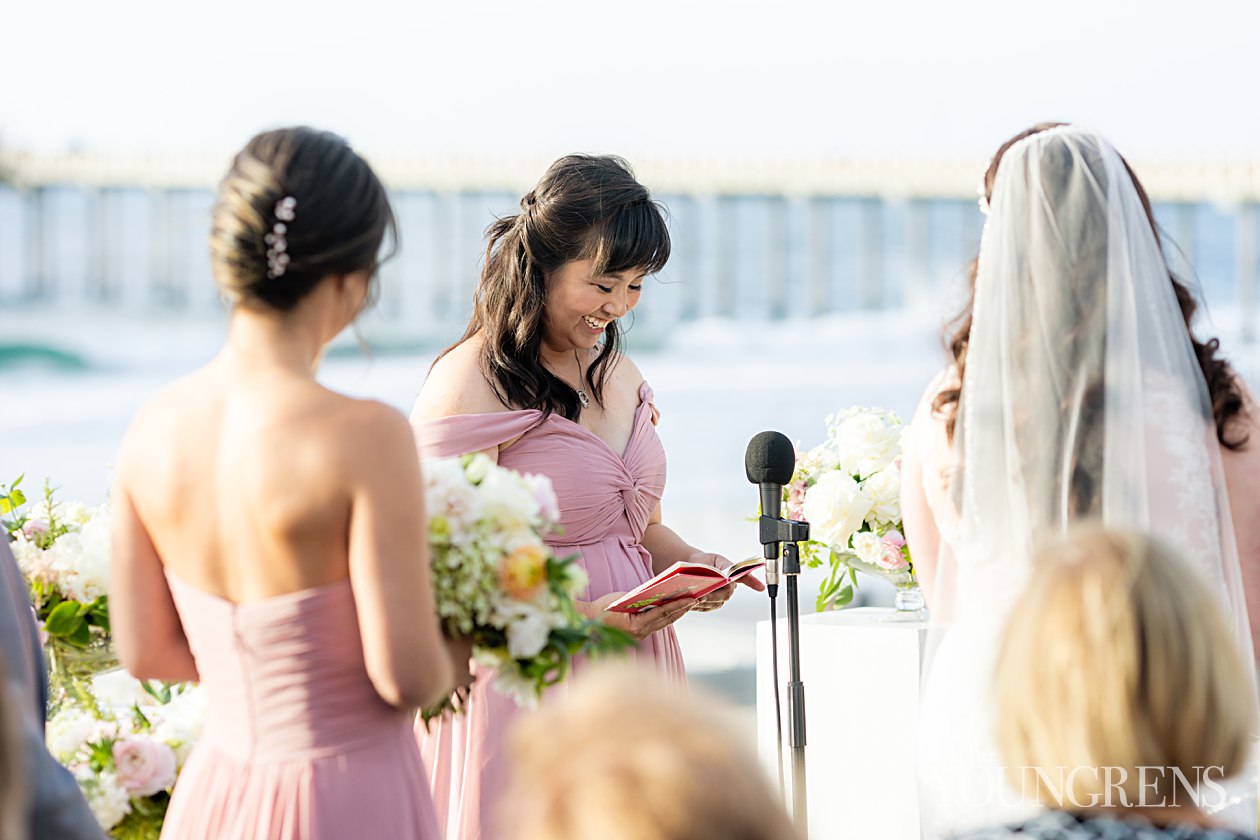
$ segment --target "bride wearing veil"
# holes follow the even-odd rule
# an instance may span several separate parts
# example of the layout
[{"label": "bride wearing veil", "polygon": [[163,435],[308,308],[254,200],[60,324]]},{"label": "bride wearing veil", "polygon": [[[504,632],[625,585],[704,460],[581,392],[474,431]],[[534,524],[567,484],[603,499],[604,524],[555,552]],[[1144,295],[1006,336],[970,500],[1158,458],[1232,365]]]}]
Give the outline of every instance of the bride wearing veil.
[{"label": "bride wearing veil", "polygon": [[1200,343],[1189,333],[1195,299],[1167,268],[1145,193],[1118,152],[1098,134],[1073,126],[1042,123],[1002,146],[984,178],[989,212],[973,277],[973,299],[952,340],[953,364],[928,387],[907,435],[903,465],[903,517],[912,556],[928,597],[933,622],[924,668],[918,781],[926,837],[1022,819],[1036,806],[1003,776],[993,739],[990,693],[992,665],[1005,620],[1029,573],[1035,543],[1084,519],[1156,533],[1181,551],[1211,584],[1249,662],[1254,654],[1246,593],[1260,595],[1260,414],[1247,387],[1216,353],[1216,341]]}]

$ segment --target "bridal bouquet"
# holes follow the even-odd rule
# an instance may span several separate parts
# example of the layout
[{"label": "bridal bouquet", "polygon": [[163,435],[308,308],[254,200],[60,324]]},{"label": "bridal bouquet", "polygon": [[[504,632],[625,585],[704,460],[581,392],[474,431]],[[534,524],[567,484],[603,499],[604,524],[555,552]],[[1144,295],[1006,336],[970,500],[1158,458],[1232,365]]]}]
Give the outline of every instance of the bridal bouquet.
[{"label": "bridal bouquet", "polygon": [[175,781],[201,731],[206,699],[199,687],[139,682],[119,672],[122,682],[111,690],[87,694],[66,705],[47,723],[46,741],[53,756],[71,770],[100,826],[118,840],[157,840]]},{"label": "bridal bouquet", "polygon": [[811,541],[802,545],[802,559],[810,568],[827,564],[831,571],[821,586],[816,605],[820,611],[845,606],[852,600],[859,570],[888,579],[898,588],[898,608],[914,611],[921,606],[909,551],[902,532],[900,504],[900,453],[904,426],[896,414],[877,408],[855,407],[827,418],[827,440],[798,457],[792,482],[783,489],[787,517],[810,522]]},{"label": "bridal bouquet", "polygon": [[[630,636],[579,614],[575,602],[588,585],[585,573],[572,559],[556,559],[543,539],[556,530],[560,510],[548,478],[523,474],[498,466],[483,454],[425,461],[426,502],[435,600],[444,629],[449,635],[471,637],[475,662],[495,670],[495,688],[525,706],[536,704],[546,687],[563,680],[575,655],[616,652],[633,644]],[[422,711],[426,721],[448,710],[458,710],[467,692],[458,692],[438,707]]]},{"label": "bridal bouquet", "polygon": [[[108,601],[109,539],[110,528],[108,506],[90,508],[77,503],[56,501],[52,489],[46,482],[42,502],[28,513],[14,516],[4,521],[5,529],[13,540],[12,548],[16,561],[29,584],[37,616],[50,640],[83,649],[109,635]],[[0,513],[14,513],[27,502],[18,477],[10,486],[0,485]]]}]

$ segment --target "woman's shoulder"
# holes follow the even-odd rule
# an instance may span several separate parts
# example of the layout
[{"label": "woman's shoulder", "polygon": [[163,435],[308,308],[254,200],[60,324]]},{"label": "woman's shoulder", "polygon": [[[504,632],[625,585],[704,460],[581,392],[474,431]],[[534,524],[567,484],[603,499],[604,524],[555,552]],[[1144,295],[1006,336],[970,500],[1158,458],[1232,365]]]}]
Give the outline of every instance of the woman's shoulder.
[{"label": "woman's shoulder", "polygon": [[924,389],[916,405],[912,421],[915,426],[920,426],[933,420],[939,420],[938,414],[935,409],[936,398],[943,392],[961,387],[957,369],[953,364],[943,368],[932,378]]},{"label": "woman's shoulder", "polygon": [[425,380],[412,410],[411,419],[413,423],[454,415],[495,413],[509,411],[486,379],[481,362],[481,336],[474,335],[449,350],[434,363]]},{"label": "woman's shoulder", "polygon": [[124,467],[134,452],[143,460],[155,446],[172,446],[180,432],[205,421],[215,413],[213,405],[221,399],[211,377],[204,368],[182,376],[166,385],[142,404],[132,417],[124,434],[118,458],[120,467]]},{"label": "woman's shoulder", "polygon": [[[609,356],[609,373],[604,389],[605,404],[610,410],[632,412],[636,411],[642,401],[654,402],[654,395],[649,391],[644,391],[647,386],[645,377],[637,365],[627,356],[618,352]],[[653,404],[653,421],[659,420],[659,413]]]},{"label": "woman's shoulder", "polygon": [[610,357],[609,361],[611,372],[611,381],[619,386],[630,388],[637,391],[645,381],[644,376],[636,363],[623,353],[619,352],[613,352]]}]

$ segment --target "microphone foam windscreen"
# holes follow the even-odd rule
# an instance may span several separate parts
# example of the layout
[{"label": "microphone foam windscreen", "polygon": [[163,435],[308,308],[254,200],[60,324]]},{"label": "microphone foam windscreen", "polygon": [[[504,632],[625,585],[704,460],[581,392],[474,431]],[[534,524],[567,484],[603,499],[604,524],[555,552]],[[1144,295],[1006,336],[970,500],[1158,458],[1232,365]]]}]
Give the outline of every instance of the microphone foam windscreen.
[{"label": "microphone foam windscreen", "polygon": [[795,455],[792,443],[785,435],[776,431],[764,431],[754,436],[748,445],[745,458],[746,476],[751,483],[758,484],[768,483],[783,485],[790,483],[795,469]]}]

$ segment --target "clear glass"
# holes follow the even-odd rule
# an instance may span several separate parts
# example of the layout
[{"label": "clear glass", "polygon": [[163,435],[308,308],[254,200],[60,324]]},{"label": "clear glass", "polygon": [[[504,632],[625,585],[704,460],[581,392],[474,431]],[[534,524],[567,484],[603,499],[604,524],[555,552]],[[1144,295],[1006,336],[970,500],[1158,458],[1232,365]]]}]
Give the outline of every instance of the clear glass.
[{"label": "clear glass", "polygon": [[59,639],[50,639],[45,648],[49,675],[48,714],[50,718],[67,702],[79,702],[92,705],[91,680],[96,674],[115,669],[120,665],[109,635],[95,636],[89,645],[82,648],[71,645]]}]

